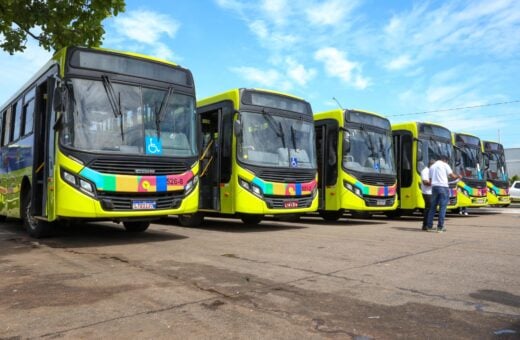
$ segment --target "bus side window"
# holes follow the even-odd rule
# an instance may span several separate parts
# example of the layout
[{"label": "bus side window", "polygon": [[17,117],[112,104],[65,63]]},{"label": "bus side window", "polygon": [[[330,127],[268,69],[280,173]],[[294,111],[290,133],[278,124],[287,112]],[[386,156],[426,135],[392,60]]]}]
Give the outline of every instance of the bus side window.
[{"label": "bus side window", "polygon": [[21,136],[25,136],[33,132],[33,125],[35,106],[35,95],[36,91],[33,87],[25,96],[24,101],[24,105],[22,115],[21,127],[22,129]]},{"label": "bus side window", "polygon": [[29,134],[33,132],[33,124],[34,114],[35,102],[34,98],[24,105],[22,124],[23,124],[22,136],[28,135]]},{"label": "bus side window", "polygon": [[23,103],[22,99],[21,97],[15,105],[14,112],[14,121],[12,135],[10,141],[13,141],[18,140],[21,134],[21,122],[22,116],[21,118]]},{"label": "bus side window", "polygon": [[6,114],[6,111],[3,111],[0,115],[0,146],[3,146],[4,144],[4,138],[3,140],[4,132],[4,122]]},{"label": "bus side window", "polygon": [[1,145],[6,145],[10,142],[11,130],[11,115],[12,109],[10,106],[5,113],[3,121],[3,144]]}]

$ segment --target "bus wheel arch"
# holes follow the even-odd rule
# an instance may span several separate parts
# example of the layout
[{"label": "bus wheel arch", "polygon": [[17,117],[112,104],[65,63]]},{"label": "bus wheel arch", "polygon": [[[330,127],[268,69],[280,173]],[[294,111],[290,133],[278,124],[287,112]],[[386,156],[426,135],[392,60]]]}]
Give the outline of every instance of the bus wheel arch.
[{"label": "bus wheel arch", "polygon": [[320,217],[324,220],[329,222],[333,222],[337,221],[343,216],[344,212],[341,208],[340,210],[319,210],[318,212]]},{"label": "bus wheel arch", "polygon": [[240,218],[244,224],[252,225],[256,225],[260,223],[262,220],[264,216],[259,214],[248,214],[242,213],[244,214],[240,214]]}]

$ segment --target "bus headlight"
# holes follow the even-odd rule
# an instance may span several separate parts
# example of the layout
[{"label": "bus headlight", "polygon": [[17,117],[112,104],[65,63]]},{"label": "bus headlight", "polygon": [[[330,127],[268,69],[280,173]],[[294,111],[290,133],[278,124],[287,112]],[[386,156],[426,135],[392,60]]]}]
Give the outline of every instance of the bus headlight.
[{"label": "bus headlight", "polygon": [[467,190],[462,188],[458,188],[458,192],[459,192],[466,196],[467,197],[469,197],[470,196],[468,191]]},{"label": "bus headlight", "polygon": [[343,183],[344,183],[344,187],[355,194],[357,196],[362,198],[363,196],[361,189],[344,180]]},{"label": "bus headlight", "polygon": [[75,188],[84,193],[90,196],[95,197],[95,188],[94,184],[83,178],[82,178],[75,174],[73,174],[63,169],[61,169],[61,176],[64,181],[68,183]]},{"label": "bus headlight", "polygon": [[67,182],[75,186],[77,185],[76,181],[76,177],[68,172],[67,171],[63,171],[63,179]]},{"label": "bus headlight", "polygon": [[79,180],[80,186],[80,188],[88,192],[93,193],[93,189],[92,184],[82,179]]},{"label": "bus headlight", "polygon": [[256,196],[260,198],[262,198],[263,194],[261,189],[260,187],[241,178],[238,179],[238,180],[241,187],[252,193]]},{"label": "bus headlight", "polygon": [[191,193],[196,186],[198,182],[198,175],[195,175],[191,180],[190,179],[186,185],[184,190],[186,195],[190,193]]}]

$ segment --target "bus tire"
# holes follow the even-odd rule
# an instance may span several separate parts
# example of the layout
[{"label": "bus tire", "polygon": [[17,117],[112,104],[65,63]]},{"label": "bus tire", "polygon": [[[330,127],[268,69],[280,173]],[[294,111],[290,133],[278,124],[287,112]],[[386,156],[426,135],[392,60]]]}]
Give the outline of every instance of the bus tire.
[{"label": "bus tire", "polygon": [[197,212],[198,213],[188,214],[178,215],[178,220],[180,225],[186,227],[197,227],[201,225],[203,223],[204,217],[203,213]]},{"label": "bus tire", "polygon": [[325,221],[334,222],[340,219],[343,215],[343,210],[332,211],[320,210],[319,213],[320,217],[324,219]]},{"label": "bus tire", "polygon": [[395,209],[397,210],[390,211],[386,211],[384,214],[387,218],[392,219],[399,219],[402,215],[402,211],[399,209]]},{"label": "bus tire", "polygon": [[123,224],[127,232],[143,232],[149,228],[150,222],[144,221],[124,221]]},{"label": "bus tire", "polygon": [[263,215],[249,214],[241,214],[240,217],[243,223],[245,224],[252,225],[256,225],[260,223],[263,218]]},{"label": "bus tire", "polygon": [[50,236],[52,229],[51,223],[34,218],[31,213],[31,195],[30,190],[26,190],[22,197],[22,208],[21,215],[24,226],[26,230],[30,236],[37,239],[46,237]]}]

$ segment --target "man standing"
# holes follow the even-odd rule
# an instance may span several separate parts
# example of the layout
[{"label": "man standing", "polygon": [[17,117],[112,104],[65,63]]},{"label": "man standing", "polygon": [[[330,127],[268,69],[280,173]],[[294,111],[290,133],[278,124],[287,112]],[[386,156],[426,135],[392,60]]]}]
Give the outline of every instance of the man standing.
[{"label": "man standing", "polygon": [[422,195],[424,202],[423,217],[422,226],[422,230],[427,231],[427,223],[428,215],[431,204],[432,190],[429,167],[433,166],[434,160],[430,159],[428,166],[424,168],[421,172],[421,189]]},{"label": "man standing", "polygon": [[449,190],[448,177],[452,179],[460,179],[462,176],[454,174],[448,163],[448,158],[446,155],[442,155],[439,160],[434,163],[430,168],[429,172],[432,188],[432,199],[430,208],[428,213],[427,224],[427,230],[431,231],[432,229],[434,216],[438,205],[439,207],[439,211],[437,231],[442,232],[446,231],[444,223],[447,205],[449,201]]}]

